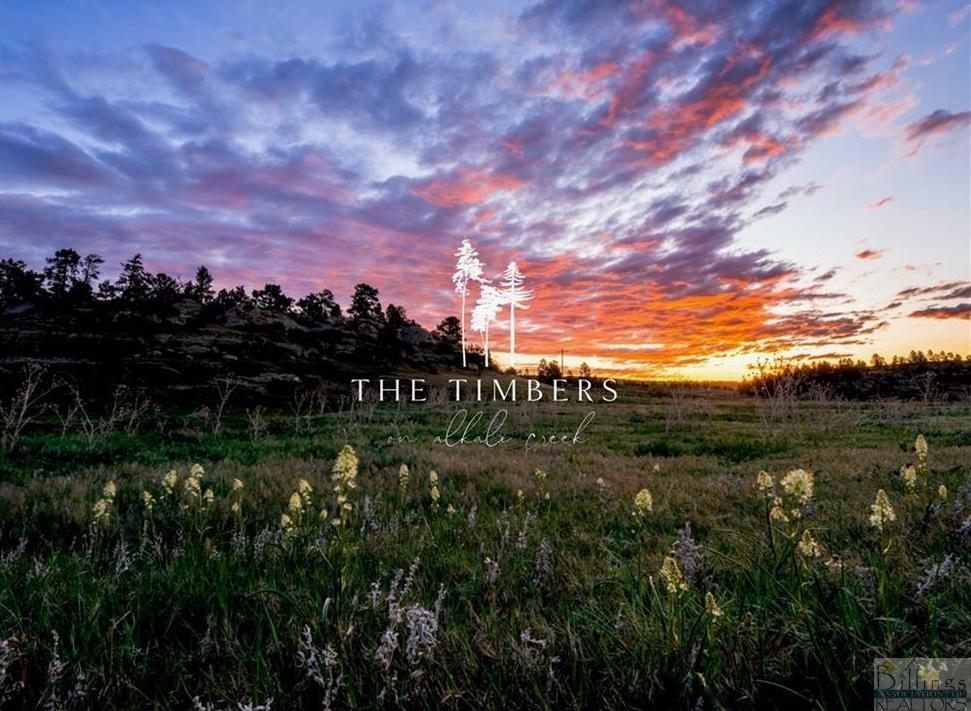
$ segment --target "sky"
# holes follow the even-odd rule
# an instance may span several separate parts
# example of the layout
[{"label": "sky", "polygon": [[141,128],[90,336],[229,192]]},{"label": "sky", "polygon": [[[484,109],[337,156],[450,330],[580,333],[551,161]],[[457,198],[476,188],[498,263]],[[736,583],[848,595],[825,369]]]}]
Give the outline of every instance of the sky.
[{"label": "sky", "polygon": [[[595,371],[641,377],[740,378],[757,359],[891,356],[919,348],[971,353],[971,6],[966,1],[868,0],[603,0],[360,2],[116,2],[0,1],[0,254],[39,266],[58,247],[103,255],[109,277],[121,261],[140,251],[148,268],[190,278],[198,264],[208,265],[219,286],[281,284],[294,296],[328,287],[346,307],[355,284],[366,281],[428,328],[460,309],[450,278],[459,241],[471,238],[494,279],[515,259],[536,297],[516,316],[517,364],[564,353],[568,366],[587,361]],[[504,313],[489,333],[499,358],[508,340]]]}]

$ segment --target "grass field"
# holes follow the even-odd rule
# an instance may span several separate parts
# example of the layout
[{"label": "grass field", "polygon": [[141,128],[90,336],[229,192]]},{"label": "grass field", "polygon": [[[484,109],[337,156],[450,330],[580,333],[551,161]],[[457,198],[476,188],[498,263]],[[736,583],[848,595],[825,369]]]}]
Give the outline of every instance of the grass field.
[{"label": "grass field", "polygon": [[[0,699],[5,706],[218,708],[413,707],[855,708],[869,706],[871,665],[875,656],[966,656],[971,644],[971,598],[967,562],[971,539],[971,405],[817,401],[776,405],[742,397],[727,389],[623,385],[617,403],[521,403],[509,406],[501,445],[435,443],[462,406],[492,416],[498,406],[437,402],[420,405],[334,403],[316,413],[230,412],[214,435],[212,418],[167,411],[93,434],[45,417],[0,459]],[[574,444],[568,440],[590,410],[597,412]],[[568,441],[544,445],[541,437],[555,433]],[[926,458],[917,451],[918,434],[928,442]]]}]

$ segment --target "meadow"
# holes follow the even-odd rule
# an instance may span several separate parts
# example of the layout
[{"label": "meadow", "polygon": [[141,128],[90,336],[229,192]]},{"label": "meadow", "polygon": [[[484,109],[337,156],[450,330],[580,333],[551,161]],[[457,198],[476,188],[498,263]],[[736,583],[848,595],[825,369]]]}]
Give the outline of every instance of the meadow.
[{"label": "meadow", "polygon": [[[622,384],[616,403],[544,402],[509,404],[502,445],[436,443],[460,408],[492,417],[498,406],[437,401],[419,405],[331,400],[316,407],[228,409],[216,423],[213,413],[144,409],[133,422],[39,416],[0,458],[0,706],[12,708],[512,708],[857,708],[870,705],[872,663],[875,656],[966,656],[971,643],[968,553],[971,543],[971,403],[848,402],[823,398],[781,402],[744,396],[728,388]],[[576,443],[569,436],[591,409],[596,412]]]}]

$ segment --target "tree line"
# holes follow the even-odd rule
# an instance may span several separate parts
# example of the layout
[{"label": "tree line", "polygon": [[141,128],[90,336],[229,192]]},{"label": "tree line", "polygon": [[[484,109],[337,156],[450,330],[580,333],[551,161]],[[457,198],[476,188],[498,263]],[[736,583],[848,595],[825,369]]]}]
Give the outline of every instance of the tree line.
[{"label": "tree line", "polygon": [[[297,315],[314,322],[323,323],[346,320],[396,328],[418,324],[408,317],[404,306],[392,304],[382,308],[377,288],[365,283],[357,284],[345,313],[330,289],[323,289],[296,299],[286,294],[280,284],[270,283],[248,292],[243,285],[215,290],[212,272],[201,264],[192,279],[185,281],[162,272],[153,273],[146,269],[140,253],[121,263],[120,275],[114,280],[102,278],[103,257],[95,254],[82,255],[73,249],[60,249],[46,259],[42,271],[33,271],[24,261],[8,258],[0,260],[0,309],[23,304],[39,304],[55,310],[107,304],[148,313],[171,308],[176,302],[187,300],[222,310],[240,307],[256,308],[273,313]],[[442,338],[457,342],[461,337],[461,323],[457,317],[451,316],[443,320],[434,331]]]},{"label": "tree line", "polygon": [[852,399],[865,399],[879,397],[890,397],[928,401],[943,399],[962,399],[971,396],[971,356],[942,350],[911,350],[909,354],[887,358],[876,353],[868,360],[846,358],[799,363],[790,360],[762,361],[755,365],[753,375],[742,382],[739,389],[743,394],[758,395],[772,394],[780,390],[790,391],[797,396],[817,394],[824,391],[832,395]]}]

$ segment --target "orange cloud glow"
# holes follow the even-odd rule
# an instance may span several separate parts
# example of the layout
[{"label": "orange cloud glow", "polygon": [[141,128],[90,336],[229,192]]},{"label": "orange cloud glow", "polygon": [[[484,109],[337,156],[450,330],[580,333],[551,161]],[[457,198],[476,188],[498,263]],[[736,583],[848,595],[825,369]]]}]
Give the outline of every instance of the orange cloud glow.
[{"label": "orange cloud glow", "polygon": [[443,177],[437,178],[413,190],[414,194],[436,207],[453,207],[479,204],[489,199],[493,194],[503,191],[514,191],[524,186],[525,182],[508,175],[492,174],[480,170],[460,169],[455,177]]}]

